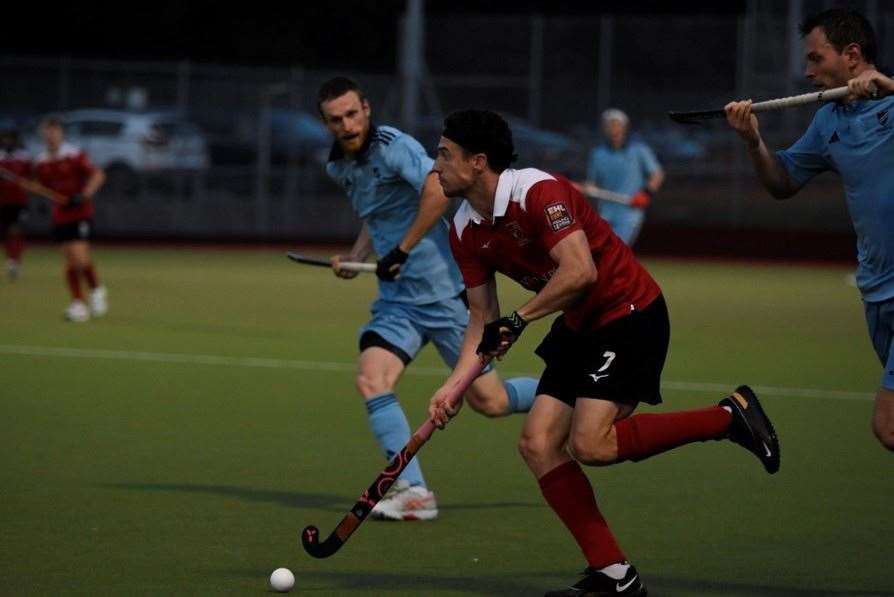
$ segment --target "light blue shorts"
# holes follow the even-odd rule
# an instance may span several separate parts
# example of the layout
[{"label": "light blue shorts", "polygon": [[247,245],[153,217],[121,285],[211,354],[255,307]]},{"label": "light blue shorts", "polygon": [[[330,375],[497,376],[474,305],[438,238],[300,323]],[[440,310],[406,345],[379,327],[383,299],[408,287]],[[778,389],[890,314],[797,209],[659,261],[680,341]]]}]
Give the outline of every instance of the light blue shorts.
[{"label": "light blue shorts", "polygon": [[885,389],[894,390],[894,298],[879,302],[864,302],[864,308],[870,336],[875,350],[884,368],[881,384]]},{"label": "light blue shorts", "polygon": [[[468,309],[462,299],[458,296],[435,303],[418,305],[379,300],[374,302],[371,309],[373,319],[360,329],[358,337],[362,337],[365,332],[374,332],[413,359],[428,342],[432,342],[446,365],[453,369],[457,363],[469,317]],[[493,367],[488,365],[486,372]]]},{"label": "light blue shorts", "polygon": [[632,246],[635,242],[638,236],[642,226],[644,218],[644,212],[643,210],[612,202],[602,200],[599,204],[599,215],[606,220],[615,234],[628,246]]}]

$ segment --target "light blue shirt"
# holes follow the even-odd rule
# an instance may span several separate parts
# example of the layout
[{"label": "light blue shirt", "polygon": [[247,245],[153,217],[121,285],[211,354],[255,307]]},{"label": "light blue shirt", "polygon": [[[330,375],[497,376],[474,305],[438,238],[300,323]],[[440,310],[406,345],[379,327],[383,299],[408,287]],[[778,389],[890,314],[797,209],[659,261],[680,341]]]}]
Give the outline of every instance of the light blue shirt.
[{"label": "light blue shirt", "polygon": [[[367,146],[355,156],[345,156],[336,142],[325,170],[346,192],[355,211],[366,223],[376,254],[381,257],[397,246],[404,236],[419,211],[420,195],[425,180],[433,165],[433,161],[415,139],[392,127],[382,126],[371,128]],[[463,288],[459,271],[453,260],[449,246],[447,221],[441,218],[411,251],[407,261],[401,268],[399,277],[393,282],[379,281],[379,296],[381,300],[419,305],[433,303],[457,296]]]},{"label": "light blue shirt", "polygon": [[596,147],[590,152],[586,175],[588,180],[593,182],[598,186],[606,190],[631,196],[645,187],[649,177],[659,169],[660,165],[651,149],[642,142],[629,140],[617,150],[606,143]]},{"label": "light blue shirt", "polygon": [[788,149],[776,153],[794,183],[801,185],[828,169],[839,173],[842,179],[849,211],[857,236],[858,262],[857,283],[865,301],[883,301],[894,297],[894,96],[875,101],[857,101],[849,104],[833,103],[819,109],[805,134]]}]

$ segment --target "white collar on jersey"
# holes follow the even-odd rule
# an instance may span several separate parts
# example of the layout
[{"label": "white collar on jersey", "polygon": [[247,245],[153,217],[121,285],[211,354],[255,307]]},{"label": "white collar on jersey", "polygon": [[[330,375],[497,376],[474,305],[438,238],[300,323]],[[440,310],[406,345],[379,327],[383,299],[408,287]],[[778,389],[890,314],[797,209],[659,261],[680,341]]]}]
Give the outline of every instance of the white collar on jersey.
[{"label": "white collar on jersey", "polygon": [[[525,209],[525,199],[530,188],[535,184],[544,180],[556,180],[551,174],[532,168],[520,169],[522,170],[506,169],[500,174],[494,198],[494,208],[493,213],[494,219],[504,216],[508,208],[509,203],[513,201],[519,203],[521,208]],[[454,217],[454,223],[458,237],[461,241],[463,231],[470,221],[479,226],[485,219],[471,205],[468,200],[464,200]]]}]

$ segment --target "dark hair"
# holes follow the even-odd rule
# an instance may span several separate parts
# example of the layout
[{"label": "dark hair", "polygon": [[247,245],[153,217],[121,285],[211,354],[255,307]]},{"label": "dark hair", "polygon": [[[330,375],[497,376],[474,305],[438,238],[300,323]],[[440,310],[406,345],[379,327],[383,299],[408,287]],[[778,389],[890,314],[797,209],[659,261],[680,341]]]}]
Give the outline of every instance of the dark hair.
[{"label": "dark hair", "polygon": [[24,147],[21,136],[20,131],[12,125],[7,126],[0,126],[0,145],[6,146],[7,149],[20,149]]},{"label": "dark hair", "polygon": [[63,117],[59,114],[49,114],[42,118],[39,124],[39,128],[54,127],[63,128]]},{"label": "dark hair", "polygon": [[514,147],[511,130],[507,122],[498,114],[492,111],[468,109],[450,114],[444,121],[444,128],[442,136],[456,143],[469,153],[484,153],[487,157],[489,166],[495,173],[500,173],[507,168],[517,157],[514,152]]},{"label": "dark hair", "polygon": [[353,90],[359,97],[362,103],[366,99],[364,94],[360,87],[352,80],[346,77],[338,76],[325,81],[319,88],[318,93],[318,108],[322,116],[322,103],[335,99]]},{"label": "dark hair", "polygon": [[867,63],[874,64],[877,56],[877,46],[876,37],[873,27],[863,15],[852,9],[837,8],[824,11],[809,17],[800,25],[801,36],[807,36],[814,28],[821,27],[829,41],[840,54],[846,46],[853,43],[859,45],[863,56]]}]

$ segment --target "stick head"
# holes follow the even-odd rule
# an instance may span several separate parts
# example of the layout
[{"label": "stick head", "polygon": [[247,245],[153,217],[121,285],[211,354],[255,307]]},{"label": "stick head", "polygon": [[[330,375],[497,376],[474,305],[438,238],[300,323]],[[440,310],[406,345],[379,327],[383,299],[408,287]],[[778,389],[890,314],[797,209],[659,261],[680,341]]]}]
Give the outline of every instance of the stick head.
[{"label": "stick head", "polygon": [[320,543],[319,538],[319,529],[311,524],[303,529],[301,536],[302,544],[306,552],[310,555],[316,558],[326,558],[334,554],[342,546],[343,541],[333,532],[324,542]]}]

